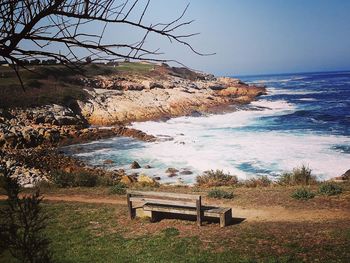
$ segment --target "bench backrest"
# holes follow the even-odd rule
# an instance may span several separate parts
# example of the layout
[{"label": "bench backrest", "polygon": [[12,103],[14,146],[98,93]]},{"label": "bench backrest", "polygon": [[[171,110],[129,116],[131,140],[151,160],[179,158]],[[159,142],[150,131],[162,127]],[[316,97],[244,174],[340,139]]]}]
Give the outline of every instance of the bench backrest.
[{"label": "bench backrest", "polygon": [[127,190],[128,199],[132,202],[141,202],[157,204],[168,205],[180,206],[189,207],[197,207],[201,200],[201,196],[199,195],[184,194],[176,193],[159,192],[145,191],[137,191]]}]

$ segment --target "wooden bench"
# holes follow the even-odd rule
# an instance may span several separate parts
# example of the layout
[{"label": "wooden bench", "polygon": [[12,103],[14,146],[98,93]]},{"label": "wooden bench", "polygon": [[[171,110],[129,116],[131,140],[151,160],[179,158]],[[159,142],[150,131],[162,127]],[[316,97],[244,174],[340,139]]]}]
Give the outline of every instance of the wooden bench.
[{"label": "wooden bench", "polygon": [[204,218],[219,218],[221,227],[225,226],[232,220],[232,212],[231,208],[221,207],[203,206],[201,202],[201,196],[199,195],[182,194],[174,193],[156,192],[134,191],[127,190],[127,201],[130,219],[134,219],[136,215],[136,209],[133,203],[140,203],[144,211],[149,211],[151,214],[151,221],[156,221],[158,213],[168,213],[186,215],[193,215],[197,217],[197,223],[200,227]]}]

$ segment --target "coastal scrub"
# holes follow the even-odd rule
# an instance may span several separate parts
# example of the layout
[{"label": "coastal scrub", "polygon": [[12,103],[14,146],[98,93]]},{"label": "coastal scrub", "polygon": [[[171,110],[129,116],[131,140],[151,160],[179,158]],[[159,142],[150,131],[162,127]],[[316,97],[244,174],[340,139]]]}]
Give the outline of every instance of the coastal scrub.
[{"label": "coastal scrub", "polygon": [[197,175],[196,181],[198,186],[204,186],[208,187],[217,186],[230,186],[235,185],[239,182],[236,176],[233,176],[228,173],[225,173],[221,170],[215,170],[217,171],[211,170],[207,170],[209,171],[204,171],[202,175],[198,176]]}]

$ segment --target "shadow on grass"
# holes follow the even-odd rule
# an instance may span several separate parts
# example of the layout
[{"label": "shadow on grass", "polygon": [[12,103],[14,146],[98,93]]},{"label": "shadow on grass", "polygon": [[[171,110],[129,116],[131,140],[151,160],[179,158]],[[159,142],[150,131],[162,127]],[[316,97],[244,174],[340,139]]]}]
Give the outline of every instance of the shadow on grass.
[{"label": "shadow on grass", "polygon": [[[164,219],[173,219],[187,221],[191,221],[195,222],[196,220],[196,216],[192,215],[179,214],[171,213],[166,213],[158,212],[152,221],[154,223],[158,222]],[[215,224],[219,224],[220,222],[219,218],[205,216],[203,219],[203,224],[206,225]],[[247,218],[240,218],[232,217],[226,224],[226,226],[237,225],[243,222]]]}]

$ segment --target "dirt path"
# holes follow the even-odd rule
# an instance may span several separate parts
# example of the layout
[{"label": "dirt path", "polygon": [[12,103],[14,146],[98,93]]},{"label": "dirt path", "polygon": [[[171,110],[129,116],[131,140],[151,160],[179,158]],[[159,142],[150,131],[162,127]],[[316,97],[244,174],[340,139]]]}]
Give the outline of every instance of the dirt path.
[{"label": "dirt path", "polygon": [[[350,219],[350,211],[345,211],[338,209],[289,209],[278,206],[274,206],[254,208],[248,208],[233,206],[232,205],[233,217],[238,218],[244,218],[248,221],[253,222],[253,221],[282,222],[318,221],[339,220]],[[84,195],[44,195],[44,199],[47,201],[77,202],[85,203],[104,204],[126,205],[126,200],[119,197],[115,198],[97,197],[92,197]],[[6,196],[0,195],[0,200],[5,200]],[[206,202],[204,203],[208,204],[215,205],[215,202]]]}]

